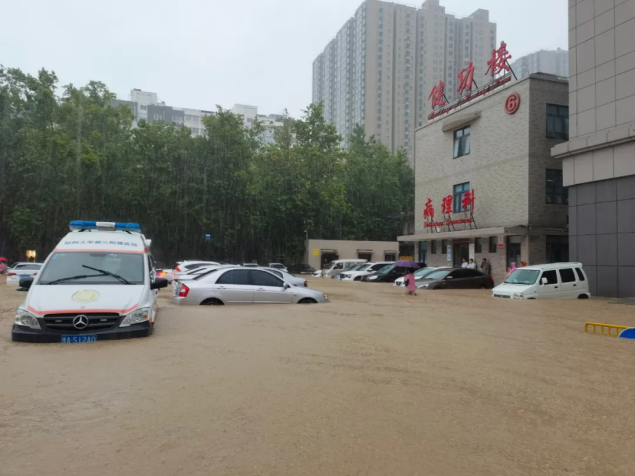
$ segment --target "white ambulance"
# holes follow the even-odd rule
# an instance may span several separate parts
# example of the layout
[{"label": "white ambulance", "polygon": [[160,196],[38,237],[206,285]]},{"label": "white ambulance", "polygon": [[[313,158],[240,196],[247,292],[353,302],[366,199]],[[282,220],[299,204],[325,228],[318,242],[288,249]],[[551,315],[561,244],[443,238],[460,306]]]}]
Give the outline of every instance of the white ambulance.
[{"label": "white ambulance", "polygon": [[150,336],[156,318],[157,306],[157,290],[167,286],[167,280],[155,277],[155,265],[149,249],[150,241],[145,239],[138,224],[88,221],[72,221],[70,225],[71,232],[62,240],[48,257],[37,276],[21,280],[20,286],[29,290],[24,303],[18,307],[11,340],[23,342],[46,342],[79,343]]}]

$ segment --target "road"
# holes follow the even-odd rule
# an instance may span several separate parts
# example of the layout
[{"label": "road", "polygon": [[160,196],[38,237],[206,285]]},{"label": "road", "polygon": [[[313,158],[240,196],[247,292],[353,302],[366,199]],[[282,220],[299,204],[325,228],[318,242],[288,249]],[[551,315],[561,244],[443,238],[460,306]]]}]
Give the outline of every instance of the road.
[{"label": "road", "polygon": [[151,475],[155,476],[196,475],[470,475],[634,475],[635,433],[633,361],[635,341],[584,334],[584,321],[596,321],[635,326],[635,308],[604,301],[515,301],[491,299],[487,291],[430,291],[406,298],[392,285],[339,282],[315,279],[310,285],[328,293],[333,303],[313,306],[173,307],[164,291],[154,335],[146,339],[76,345],[10,343],[10,329],[14,311],[24,294],[0,285],[0,475]]}]

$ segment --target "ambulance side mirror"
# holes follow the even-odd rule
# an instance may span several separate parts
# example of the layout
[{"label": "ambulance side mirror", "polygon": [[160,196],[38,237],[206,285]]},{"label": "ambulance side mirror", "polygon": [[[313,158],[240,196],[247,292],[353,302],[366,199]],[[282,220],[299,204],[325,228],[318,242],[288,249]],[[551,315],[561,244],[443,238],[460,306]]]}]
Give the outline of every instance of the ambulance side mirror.
[{"label": "ambulance side mirror", "polygon": [[154,282],[151,283],[151,288],[149,289],[153,290],[165,288],[168,286],[168,280],[164,278],[156,278]]}]

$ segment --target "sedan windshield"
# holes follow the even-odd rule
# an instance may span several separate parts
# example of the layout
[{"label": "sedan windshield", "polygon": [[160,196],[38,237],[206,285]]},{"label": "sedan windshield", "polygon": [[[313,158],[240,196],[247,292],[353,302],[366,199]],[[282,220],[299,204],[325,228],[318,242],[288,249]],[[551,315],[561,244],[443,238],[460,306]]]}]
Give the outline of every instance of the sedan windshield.
[{"label": "sedan windshield", "polygon": [[422,268],[413,273],[414,276],[417,277],[424,277],[436,270],[433,268]]},{"label": "sedan windshield", "polygon": [[394,265],[387,265],[379,270],[377,273],[377,274],[382,275],[389,273],[394,267]]},{"label": "sedan windshield", "polygon": [[425,276],[425,279],[434,280],[440,280],[445,278],[451,271],[452,270],[435,270]]},{"label": "sedan windshield", "polygon": [[143,254],[120,253],[84,252],[55,252],[42,271],[38,284],[50,284],[54,283],[67,284],[79,284],[77,283],[123,285],[127,283],[132,284],[144,284],[144,273]]},{"label": "sedan windshield", "polygon": [[541,271],[537,270],[517,269],[506,279],[505,284],[511,284],[530,285],[535,284]]}]

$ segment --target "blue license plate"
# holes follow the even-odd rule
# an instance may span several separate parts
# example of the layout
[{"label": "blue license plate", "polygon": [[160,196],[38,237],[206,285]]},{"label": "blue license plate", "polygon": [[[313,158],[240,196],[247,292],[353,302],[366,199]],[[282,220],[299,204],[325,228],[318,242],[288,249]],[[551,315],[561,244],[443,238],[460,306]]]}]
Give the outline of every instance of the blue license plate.
[{"label": "blue license plate", "polygon": [[78,343],[97,342],[97,335],[63,335],[61,338],[61,342],[70,344],[74,343]]},{"label": "blue license plate", "polygon": [[20,280],[21,279],[28,278],[31,276],[29,275],[19,275]]}]

